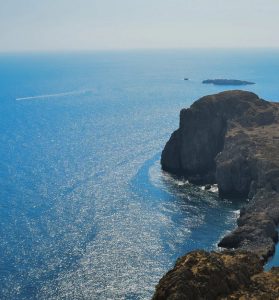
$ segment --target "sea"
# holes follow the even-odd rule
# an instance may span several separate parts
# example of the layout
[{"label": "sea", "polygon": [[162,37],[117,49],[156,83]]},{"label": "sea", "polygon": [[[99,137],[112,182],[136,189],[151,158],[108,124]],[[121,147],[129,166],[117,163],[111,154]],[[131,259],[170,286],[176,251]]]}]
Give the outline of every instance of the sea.
[{"label": "sea", "polygon": [[[160,167],[160,154],[172,132],[178,127],[180,110],[189,106],[200,97],[235,88],[230,86],[218,86],[202,84],[203,79],[226,78],[253,81],[256,85],[248,85],[239,88],[255,92],[265,100],[279,100],[279,49],[192,49],[188,50],[140,50],[61,53],[2,53],[0,57],[0,300],[29,299],[123,299],[127,300],[150,299],[160,278],[173,266],[176,260],[187,252],[197,249],[218,250],[217,244],[220,238],[235,227],[242,201],[220,200],[215,192],[206,192],[201,188],[163,172]],[[279,264],[279,248],[274,258],[268,262],[267,269]]]}]

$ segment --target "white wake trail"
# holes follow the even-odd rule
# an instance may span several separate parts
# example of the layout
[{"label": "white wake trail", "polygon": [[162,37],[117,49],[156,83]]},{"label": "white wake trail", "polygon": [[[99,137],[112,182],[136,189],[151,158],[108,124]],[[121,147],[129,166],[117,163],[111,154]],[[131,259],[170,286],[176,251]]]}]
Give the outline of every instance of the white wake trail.
[{"label": "white wake trail", "polygon": [[23,97],[16,98],[16,101],[32,100],[41,99],[45,99],[57,97],[61,97],[74,95],[78,95],[90,93],[94,90],[84,90],[82,91],[76,91],[60,93],[52,94],[39,95],[35,96]]}]

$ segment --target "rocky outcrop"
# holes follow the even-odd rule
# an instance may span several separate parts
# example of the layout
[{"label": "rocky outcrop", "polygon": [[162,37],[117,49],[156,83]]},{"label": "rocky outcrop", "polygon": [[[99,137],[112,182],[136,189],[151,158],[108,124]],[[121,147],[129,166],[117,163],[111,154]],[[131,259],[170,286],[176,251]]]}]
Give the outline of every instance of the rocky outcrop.
[{"label": "rocky outcrop", "polygon": [[196,251],[188,254],[178,260],[174,268],[165,275],[160,281],[152,300],[204,300],[247,299],[279,299],[279,268],[274,268],[268,272],[263,272],[262,263],[257,255],[250,252],[242,251],[225,251],[221,253],[200,251]]},{"label": "rocky outcrop", "polygon": [[197,184],[208,184],[217,183],[219,190],[220,198],[248,198],[251,200],[246,207],[241,210],[241,215],[238,221],[238,228],[219,242],[219,247],[240,249],[253,251],[265,260],[274,253],[276,243],[278,239],[276,228],[279,222],[279,103],[274,103],[263,100],[253,93],[237,90],[204,97],[195,102],[191,107],[180,112],[180,122],[179,129],[174,132],[163,150],[161,160],[162,168],[167,171],[186,178],[191,182]]},{"label": "rocky outcrop", "polygon": [[279,194],[276,192],[263,189],[258,191],[254,197],[246,207],[242,208],[240,217],[237,221],[238,227],[231,233],[226,236],[219,242],[218,246],[226,248],[233,248],[249,250],[257,254],[265,261],[275,253],[275,245],[278,241],[278,233],[275,229],[279,222]]},{"label": "rocky outcrop", "polygon": [[[256,168],[255,159],[259,156],[263,156],[264,147],[268,129],[272,129],[274,133],[268,134],[270,137],[269,146],[271,146],[277,136],[279,140],[278,126],[271,126],[278,123],[278,113],[279,105],[262,100],[256,95],[250,92],[236,91],[230,91],[214,95],[204,97],[195,102],[189,109],[182,109],[180,113],[180,120],[179,129],[174,132],[165,147],[162,153],[161,162],[163,169],[172,173],[186,177],[193,183],[200,182],[218,182],[222,192],[226,194],[237,192],[240,194],[247,194],[250,184],[254,178],[251,173],[252,164]],[[262,160],[258,163],[261,163],[260,168],[270,169],[270,165]],[[243,174],[239,180],[239,173]],[[277,145],[274,145],[274,152]],[[269,159],[269,163],[273,163]]]},{"label": "rocky outcrop", "polygon": [[237,85],[247,85],[256,84],[253,82],[245,81],[241,80],[229,79],[207,79],[209,80],[205,80],[201,83],[206,84],[223,85],[232,85],[236,86]]}]

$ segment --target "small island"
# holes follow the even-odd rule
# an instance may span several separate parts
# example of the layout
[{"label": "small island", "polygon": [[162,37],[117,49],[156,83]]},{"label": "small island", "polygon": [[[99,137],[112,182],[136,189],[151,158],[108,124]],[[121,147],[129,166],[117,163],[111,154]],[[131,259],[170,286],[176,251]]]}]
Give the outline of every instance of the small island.
[{"label": "small island", "polygon": [[209,79],[202,81],[203,84],[207,84],[222,85],[231,85],[235,86],[246,85],[252,85],[256,83],[252,82],[246,81],[241,80],[229,79]]}]

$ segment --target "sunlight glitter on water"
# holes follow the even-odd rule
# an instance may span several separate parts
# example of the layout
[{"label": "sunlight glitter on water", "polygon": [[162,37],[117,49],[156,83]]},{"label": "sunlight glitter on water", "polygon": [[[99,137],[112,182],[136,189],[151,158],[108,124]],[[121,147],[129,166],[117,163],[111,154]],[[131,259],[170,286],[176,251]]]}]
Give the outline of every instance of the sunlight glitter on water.
[{"label": "sunlight glitter on water", "polygon": [[[219,200],[216,194],[206,192],[161,171],[159,161],[161,152],[170,135],[178,126],[180,109],[186,107],[201,96],[222,91],[221,87],[200,85],[202,77],[229,74],[233,77],[247,78],[261,83],[248,88],[267,99],[278,99],[278,55],[271,53],[268,59],[266,51],[259,56],[213,50],[202,53],[178,51],[143,53],[98,53],[87,55],[42,55],[38,57],[30,55],[0,57],[1,92],[0,119],[0,165],[1,192],[0,203],[0,299],[7,299],[124,299],[150,299],[158,280],[172,266],[178,257],[196,248],[215,249],[217,243],[224,234],[235,226],[239,204]],[[14,101],[18,96],[54,95],[43,101]],[[93,88],[95,92],[61,96],[55,95],[61,91],[84,91]],[[181,80],[185,75],[185,69],[193,80],[186,82]],[[241,67],[236,67],[235,60],[242,62]],[[264,67],[269,72],[262,72]],[[205,55],[211,59],[204,60]]]}]

